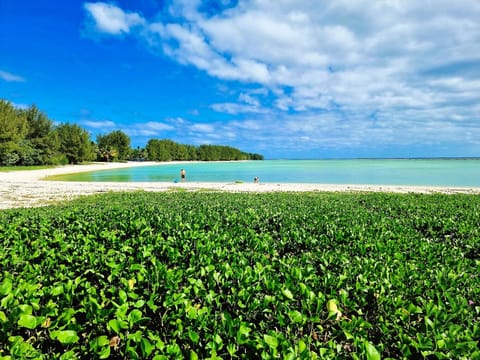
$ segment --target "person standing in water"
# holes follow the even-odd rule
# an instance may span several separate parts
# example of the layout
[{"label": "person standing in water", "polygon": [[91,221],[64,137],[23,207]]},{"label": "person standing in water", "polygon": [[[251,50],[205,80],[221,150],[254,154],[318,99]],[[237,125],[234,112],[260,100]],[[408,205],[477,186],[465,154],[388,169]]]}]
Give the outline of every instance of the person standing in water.
[{"label": "person standing in water", "polygon": [[181,169],[180,172],[181,181],[184,182],[186,181],[186,171],[183,169]]}]

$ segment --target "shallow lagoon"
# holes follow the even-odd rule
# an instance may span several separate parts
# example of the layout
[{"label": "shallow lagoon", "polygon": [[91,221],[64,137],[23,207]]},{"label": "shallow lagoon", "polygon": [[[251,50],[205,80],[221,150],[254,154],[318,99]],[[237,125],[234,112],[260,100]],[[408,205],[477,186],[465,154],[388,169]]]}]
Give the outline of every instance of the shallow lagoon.
[{"label": "shallow lagoon", "polygon": [[480,186],[480,159],[356,159],[354,160],[274,160],[231,162],[196,162],[181,164],[171,164],[167,163],[156,166],[150,166],[98,171],[60,176],[56,180],[107,182],[174,182],[179,181],[180,168],[184,168],[187,172],[187,180],[195,182],[253,182],[253,177],[258,176],[261,182],[270,183],[308,183],[343,184],[400,185],[450,186]]}]

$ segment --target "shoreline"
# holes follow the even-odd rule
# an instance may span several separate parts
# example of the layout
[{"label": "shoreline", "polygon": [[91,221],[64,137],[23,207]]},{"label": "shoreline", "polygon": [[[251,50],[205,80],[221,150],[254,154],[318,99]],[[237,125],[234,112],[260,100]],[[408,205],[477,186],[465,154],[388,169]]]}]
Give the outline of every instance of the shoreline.
[{"label": "shoreline", "polygon": [[68,165],[49,169],[0,172],[0,209],[42,206],[70,200],[83,195],[90,195],[114,191],[149,191],[154,192],[178,190],[179,189],[191,191],[203,190],[237,192],[310,192],[314,191],[325,192],[378,192],[431,194],[435,193],[454,194],[480,194],[480,187],[449,187],[427,186],[379,185],[331,184],[283,183],[240,183],[226,182],[222,183],[198,182],[93,182],[70,182],[45,180],[48,176],[132,167],[162,165],[183,164],[192,162],[176,161],[165,163],[148,161],[148,162],[106,163],[94,163],[86,165]]}]

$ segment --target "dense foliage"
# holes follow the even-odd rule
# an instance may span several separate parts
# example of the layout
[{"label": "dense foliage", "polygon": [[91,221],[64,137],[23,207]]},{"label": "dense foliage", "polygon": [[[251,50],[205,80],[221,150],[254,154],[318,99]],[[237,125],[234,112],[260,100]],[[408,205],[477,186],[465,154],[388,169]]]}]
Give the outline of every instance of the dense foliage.
[{"label": "dense foliage", "polygon": [[57,125],[34,105],[26,109],[15,108],[10,102],[0,99],[0,166],[21,165],[25,166],[34,165],[53,165],[71,163],[78,163],[96,159],[96,149],[95,144],[91,142],[88,132],[77,125],[64,123]]},{"label": "dense foliage", "polygon": [[56,132],[59,136],[60,142],[59,150],[67,159],[69,163],[79,163],[96,159],[96,149],[94,144],[90,140],[89,133],[76,124],[61,124],[56,128]]},{"label": "dense foliage", "polygon": [[0,99],[0,165],[24,165],[55,164],[66,163],[67,159],[60,151],[60,139],[51,120],[34,106],[27,109],[17,109],[10,103]]},{"label": "dense foliage", "polygon": [[79,163],[94,160],[104,161],[143,160],[163,161],[176,160],[263,160],[263,155],[245,153],[232,147],[216,145],[203,145],[198,148],[190,145],[177,144],[170,140],[150,140],[146,149],[141,148],[131,149],[129,136],[120,130],[115,130],[106,134],[98,134],[96,143],[90,140],[90,134],[78,125],[67,123],[57,125],[34,105],[26,109],[19,109],[6,100],[0,99],[0,166],[27,165],[54,165],[70,163]]},{"label": "dense foliage", "polygon": [[0,260],[0,359],[30,358],[59,359],[88,358],[166,359],[171,358],[277,358],[290,359],[385,358],[480,359],[480,197],[465,195],[424,195],[288,193],[251,194],[170,192],[109,194],[85,198],[63,206],[2,211],[0,215],[0,245],[3,250]]},{"label": "dense foliage", "polygon": [[263,160],[263,156],[259,154],[247,153],[241,151],[233,147],[217,145],[200,145],[198,148],[192,145],[180,144],[168,139],[151,139],[147,144],[146,148],[149,160],[160,161],[185,160],[217,161],[226,160]]},{"label": "dense foliage", "polygon": [[119,159],[124,160],[129,159],[131,150],[130,145],[130,138],[126,134],[119,130],[103,135],[97,135],[97,143],[99,154],[99,158],[105,161],[109,161],[113,159]]}]

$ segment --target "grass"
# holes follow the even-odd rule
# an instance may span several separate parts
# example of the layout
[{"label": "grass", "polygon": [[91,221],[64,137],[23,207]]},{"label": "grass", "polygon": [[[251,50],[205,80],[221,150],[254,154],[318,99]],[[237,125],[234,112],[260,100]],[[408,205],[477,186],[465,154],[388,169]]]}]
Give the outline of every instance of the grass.
[{"label": "grass", "polygon": [[33,170],[37,170],[50,169],[58,167],[59,166],[51,165],[33,165],[31,166],[0,166],[0,172],[22,171]]}]

